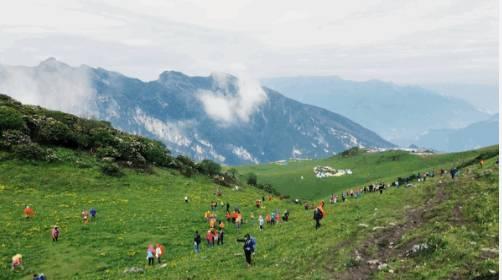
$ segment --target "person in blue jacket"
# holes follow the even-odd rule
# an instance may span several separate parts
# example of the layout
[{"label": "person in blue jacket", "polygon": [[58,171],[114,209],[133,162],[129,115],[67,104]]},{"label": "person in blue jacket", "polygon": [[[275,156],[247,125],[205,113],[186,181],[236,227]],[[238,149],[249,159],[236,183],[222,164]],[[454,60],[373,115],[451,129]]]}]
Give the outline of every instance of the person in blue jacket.
[{"label": "person in blue jacket", "polygon": [[237,239],[238,242],[244,242],[243,249],[245,254],[245,258],[248,266],[250,266],[252,262],[252,254],[255,250],[256,241],[249,234],[246,234],[244,239]]}]

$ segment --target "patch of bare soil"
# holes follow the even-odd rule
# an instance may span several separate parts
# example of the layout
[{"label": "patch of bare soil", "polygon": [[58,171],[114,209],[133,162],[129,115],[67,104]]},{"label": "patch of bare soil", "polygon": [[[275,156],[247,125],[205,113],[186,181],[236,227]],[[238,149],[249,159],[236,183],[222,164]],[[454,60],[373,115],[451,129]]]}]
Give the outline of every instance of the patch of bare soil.
[{"label": "patch of bare soil", "polygon": [[[428,213],[436,206],[448,199],[449,194],[446,190],[444,183],[437,183],[436,192],[429,198],[423,206],[419,208],[409,209],[406,214],[406,218],[404,223],[388,226],[376,231],[357,248],[353,253],[354,266],[348,267],[342,274],[334,275],[334,279],[370,279],[375,272],[379,270],[386,270],[388,262],[396,259],[405,257],[413,245],[419,241],[407,243],[409,244],[399,244],[402,236],[406,233],[418,228],[434,216]],[[461,212],[458,204],[453,211],[455,219],[461,219]]]}]

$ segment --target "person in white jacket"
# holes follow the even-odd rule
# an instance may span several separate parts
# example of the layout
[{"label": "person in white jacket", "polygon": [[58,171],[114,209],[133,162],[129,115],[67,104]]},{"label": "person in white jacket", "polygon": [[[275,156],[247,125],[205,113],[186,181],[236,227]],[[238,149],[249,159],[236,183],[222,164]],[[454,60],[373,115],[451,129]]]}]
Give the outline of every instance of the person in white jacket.
[{"label": "person in white jacket", "polygon": [[264,224],[264,220],[263,217],[260,213],[259,217],[258,222],[259,220],[259,226],[261,232],[263,229]]}]

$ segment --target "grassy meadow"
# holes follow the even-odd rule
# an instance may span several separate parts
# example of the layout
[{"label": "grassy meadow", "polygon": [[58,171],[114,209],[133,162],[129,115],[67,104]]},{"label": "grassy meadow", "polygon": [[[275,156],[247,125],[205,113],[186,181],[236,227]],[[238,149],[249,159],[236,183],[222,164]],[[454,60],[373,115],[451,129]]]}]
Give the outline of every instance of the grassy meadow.
[{"label": "grassy meadow", "polygon": [[[63,161],[51,163],[14,160],[4,153],[0,154],[0,279],[31,279],[31,274],[43,272],[51,279],[345,279],[358,274],[377,279],[467,279],[480,276],[494,276],[498,271],[498,222],[498,168],[493,157],[481,169],[476,163],[462,170],[457,181],[438,176],[410,187],[391,188],[382,194],[368,193],[357,199],[349,197],[348,202],[325,206],[327,213],[319,230],[315,230],[312,212],[287,200],[265,201],[263,209],[256,209],[253,202],[266,193],[244,185],[237,191],[212,184],[208,177],[200,176],[185,178],[173,169],[154,168],[151,174],[124,168],[125,176],[113,177],[103,175],[92,156],[65,149],[57,149],[57,155]],[[427,157],[418,157],[396,152],[370,154],[344,159],[336,157],[325,161],[290,163],[286,166],[267,165],[242,168],[241,173],[250,170],[258,174],[258,179],[271,182],[283,192],[288,186],[298,195],[319,198],[333,191],[376,180],[385,180],[427,168],[450,167],[454,164],[474,158],[480,151]],[[200,255],[194,254],[192,248],[194,230],[198,230],[203,238],[209,226],[202,216],[212,200],[230,202],[231,208],[240,207],[246,222],[240,230],[226,223],[225,245],[208,248],[204,241]],[[331,165],[336,168],[351,168],[355,175],[325,180],[312,179],[312,165]],[[291,221],[273,226],[266,225],[264,232],[258,231],[257,216],[277,209],[281,212],[289,208]],[[241,244],[235,241],[250,232],[258,241],[253,267],[246,268]],[[158,242],[166,246],[165,265],[146,266],[146,246]],[[24,270],[10,272],[10,258],[17,253],[24,255]],[[91,207],[97,208],[97,219],[86,225],[81,222],[80,212]],[[405,256],[413,244],[429,243],[429,249],[416,255]],[[367,268],[366,261],[376,258],[387,264],[384,269]],[[23,207],[28,204],[33,206],[37,216],[29,220],[23,217]],[[50,235],[51,226],[57,224],[61,229],[60,241],[52,242]],[[143,269],[141,273],[123,273],[132,266]],[[217,210],[218,217],[223,217],[225,208],[221,207]],[[214,195],[218,187],[223,193],[221,197]],[[390,232],[400,232],[399,236],[385,236]],[[191,201],[187,204],[182,200],[186,194]],[[306,177],[302,183],[296,180],[302,175]],[[396,249],[387,250],[390,241]],[[363,259],[357,259],[356,250]],[[421,212],[415,216],[413,210]]]},{"label": "grassy meadow", "polygon": [[[313,160],[290,160],[285,164],[272,163],[257,165],[249,165],[236,167],[244,180],[247,174],[251,172],[256,174],[258,178],[258,183],[270,184],[281,193],[297,198],[319,199],[335,192],[339,195],[342,190],[358,187],[362,188],[364,185],[381,181],[390,182],[398,177],[403,177],[419,171],[423,172],[441,168],[449,169],[470,158],[477,156],[478,151],[471,151],[459,153],[424,155],[417,155],[402,151],[389,151],[377,153],[364,153],[346,157],[339,155],[327,159]],[[318,178],[314,175],[313,168],[317,166],[328,166],[338,169],[351,169],[354,174],[337,177]]]}]

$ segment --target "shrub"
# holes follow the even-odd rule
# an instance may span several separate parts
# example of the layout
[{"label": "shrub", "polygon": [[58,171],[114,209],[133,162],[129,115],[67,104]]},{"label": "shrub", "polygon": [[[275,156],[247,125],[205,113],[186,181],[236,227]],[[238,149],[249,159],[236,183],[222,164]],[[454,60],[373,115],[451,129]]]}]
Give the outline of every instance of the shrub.
[{"label": "shrub", "polygon": [[194,162],[189,158],[185,156],[181,155],[178,155],[176,158],[176,163],[178,168],[180,169],[186,166],[191,167],[192,169],[196,168],[196,166]]},{"label": "shrub", "polygon": [[120,157],[120,154],[115,148],[108,146],[104,147],[100,147],[96,149],[96,156],[99,160],[100,159],[107,157],[118,158]]},{"label": "shrub", "polygon": [[38,160],[42,160],[46,159],[47,153],[45,149],[44,149],[39,145],[35,143],[26,143],[28,144],[24,144],[16,145],[12,147],[12,151],[13,151],[15,156],[21,159]]},{"label": "shrub", "polygon": [[220,174],[221,170],[221,166],[217,163],[213,161],[206,159],[197,164],[197,168],[202,174],[206,174],[210,176],[212,176]]},{"label": "shrub", "polygon": [[10,107],[4,106],[0,106],[0,130],[13,129],[21,129],[25,127],[25,123],[23,119],[23,115],[16,110]]},{"label": "shrub", "polygon": [[353,147],[342,152],[341,155],[344,157],[350,157],[355,156],[361,154],[365,152],[365,150],[356,146],[357,147]]},{"label": "shrub", "polygon": [[249,173],[247,176],[247,184],[255,186],[257,185],[257,175],[253,173]]},{"label": "shrub", "polygon": [[102,170],[103,174],[111,176],[118,177],[122,176],[123,174],[118,164],[114,163],[105,163],[101,168],[101,172]]},{"label": "shrub", "polygon": [[31,140],[29,136],[18,130],[6,130],[2,132],[1,131],[0,143],[0,148],[11,149],[13,146],[23,144],[27,144],[31,143]]},{"label": "shrub", "polygon": [[62,145],[64,146],[71,145],[75,142],[72,136],[73,136],[69,127],[65,124],[55,119],[51,118],[42,118],[38,120],[37,141],[51,145]]}]

